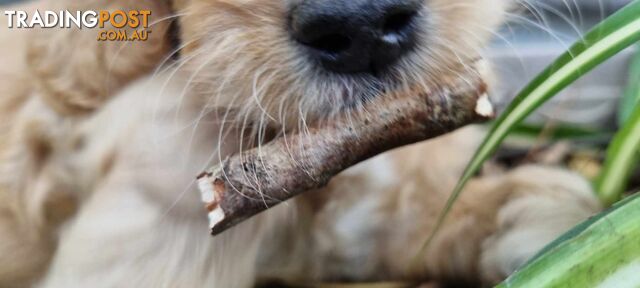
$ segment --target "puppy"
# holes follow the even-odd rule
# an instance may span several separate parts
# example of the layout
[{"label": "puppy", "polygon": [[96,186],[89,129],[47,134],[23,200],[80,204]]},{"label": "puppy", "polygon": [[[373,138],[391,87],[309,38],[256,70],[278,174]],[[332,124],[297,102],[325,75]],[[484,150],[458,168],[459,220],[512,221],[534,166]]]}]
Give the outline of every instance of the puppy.
[{"label": "puppy", "polygon": [[[0,57],[15,62],[15,69],[2,68],[2,127],[0,197],[0,253],[11,256],[0,259],[0,287],[251,287],[259,278],[305,282],[336,280],[435,280],[489,284],[501,280],[560,232],[599,210],[599,206],[583,179],[560,170],[531,167],[473,182],[441,232],[423,256],[419,252],[479,135],[474,129],[378,157],[340,175],[328,187],[271,210],[215,238],[209,237],[193,176],[227,156],[260,145],[274,135],[289,133],[361,107],[369,99],[406,86],[432,87],[451,68],[474,60],[510,5],[509,0],[359,0],[355,1],[247,0],[95,1],[42,1],[24,9],[153,9],[154,33],[150,41],[132,44],[96,43],[88,31],[73,30],[19,31],[2,29]],[[179,21],[178,46],[172,51],[166,31],[169,20]],[[172,52],[179,52],[180,60],[169,61]]]}]

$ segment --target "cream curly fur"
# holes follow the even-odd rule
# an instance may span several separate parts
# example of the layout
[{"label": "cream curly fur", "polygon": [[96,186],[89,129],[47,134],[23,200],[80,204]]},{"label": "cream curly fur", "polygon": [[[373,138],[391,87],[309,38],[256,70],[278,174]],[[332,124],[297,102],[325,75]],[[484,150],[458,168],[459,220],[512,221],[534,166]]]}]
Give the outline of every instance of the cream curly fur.
[{"label": "cream curly fur", "polygon": [[[15,9],[44,9],[151,8],[156,22],[151,41],[136,43],[98,43],[91,31],[67,30],[0,30],[0,78],[0,255],[0,287],[250,287],[257,279],[279,279],[305,282],[329,280],[427,280],[493,283],[505,277],[541,247],[569,227],[600,209],[584,179],[560,169],[527,166],[506,174],[474,180],[431,247],[415,267],[410,265],[433,226],[448,194],[482,132],[473,127],[441,139],[392,152],[348,170],[327,187],[265,213],[217,238],[210,238],[192,177],[224,157],[261,142],[264,132],[289,132],[314,121],[329,121],[333,115],[355,104],[344,100],[376,95],[371,85],[433,85],[449,64],[474,59],[507,8],[508,0],[426,0],[429,33],[416,51],[396,66],[396,79],[376,79],[366,76],[339,76],[319,72],[300,53],[283,28],[287,9],[298,0],[179,0],[170,5],[160,0],[94,0],[85,2],[44,0]],[[170,54],[164,17],[180,19],[181,61],[163,63]],[[341,91],[350,91],[347,97],[330,99]],[[178,14],[168,15],[171,7]]]}]

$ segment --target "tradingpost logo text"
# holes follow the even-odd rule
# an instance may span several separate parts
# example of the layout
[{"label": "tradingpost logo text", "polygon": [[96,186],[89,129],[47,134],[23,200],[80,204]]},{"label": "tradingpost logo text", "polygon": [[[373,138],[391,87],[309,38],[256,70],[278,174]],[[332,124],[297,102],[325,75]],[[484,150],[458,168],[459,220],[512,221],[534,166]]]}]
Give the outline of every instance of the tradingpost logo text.
[{"label": "tradingpost logo text", "polygon": [[11,10],[3,12],[7,19],[8,28],[13,29],[22,29],[45,28],[52,29],[56,28],[61,29],[69,29],[73,28],[84,29],[98,29],[97,36],[97,41],[147,41],[151,32],[149,28],[149,18],[151,14],[151,10],[131,10],[125,11],[121,10],[77,11],[71,11],[67,10],[57,11],[42,11],[37,10],[33,12]]}]

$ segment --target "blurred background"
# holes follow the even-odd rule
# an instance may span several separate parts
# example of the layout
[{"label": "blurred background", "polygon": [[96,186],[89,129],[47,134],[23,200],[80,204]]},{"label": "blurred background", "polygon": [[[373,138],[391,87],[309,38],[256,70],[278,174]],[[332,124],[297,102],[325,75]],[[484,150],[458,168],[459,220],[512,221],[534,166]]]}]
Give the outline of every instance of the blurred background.
[{"label": "blurred background", "polygon": [[[500,76],[500,80],[494,96],[502,104],[506,104],[522,87],[588,30],[603,19],[631,1],[627,0],[545,0],[541,1],[527,1],[532,4],[523,5],[522,15],[513,15],[510,22],[497,37],[488,54],[495,60],[495,66]],[[629,64],[634,53],[633,49],[629,49],[585,77],[575,85],[573,85],[534,116],[531,120],[539,123],[543,120],[550,120],[605,129],[614,128],[618,104],[628,81]]]},{"label": "blurred background", "polygon": [[[639,45],[621,53],[596,69],[568,88],[528,119],[527,123],[515,131],[497,155],[494,163],[501,163],[502,169],[525,163],[532,162],[566,166],[593,180],[600,172],[607,147],[620,124],[620,117],[626,107],[621,106],[621,101],[629,85],[633,59],[640,59]],[[498,78],[492,97],[500,109],[505,108],[517,93],[541,71],[595,25],[632,0],[531,0],[523,4],[519,13],[510,15],[510,20],[495,38],[487,53],[494,63]],[[640,188],[640,171],[631,177],[630,190]],[[635,66],[640,66],[640,60],[636,60]]]}]

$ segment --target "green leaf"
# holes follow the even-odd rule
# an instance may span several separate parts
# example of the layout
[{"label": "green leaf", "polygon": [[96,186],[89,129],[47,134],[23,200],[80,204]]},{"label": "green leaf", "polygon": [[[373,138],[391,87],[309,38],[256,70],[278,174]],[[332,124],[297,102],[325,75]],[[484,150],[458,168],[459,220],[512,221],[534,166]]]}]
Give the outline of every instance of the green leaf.
[{"label": "green leaf", "polygon": [[502,288],[512,288],[533,287],[537,288],[558,287],[613,287],[617,288],[638,287],[640,276],[637,272],[640,267],[640,228],[637,222],[640,217],[640,195],[635,195],[616,205],[612,208],[579,225],[549,245],[537,256],[497,287]]},{"label": "green leaf", "polygon": [[608,150],[606,159],[603,170],[595,183],[596,191],[602,202],[606,205],[610,205],[619,200],[626,191],[629,178],[640,161],[640,104],[635,104],[632,114],[621,130],[615,137]]},{"label": "green leaf", "polygon": [[624,124],[631,115],[635,106],[640,102],[640,43],[637,47],[637,51],[631,65],[628,84],[628,88],[626,90],[623,98],[621,102],[619,111],[618,120],[619,125],[623,126]]},{"label": "green leaf", "polygon": [[483,143],[477,151],[449,199],[438,221],[434,231],[425,244],[420,252],[422,254],[444,222],[445,218],[466,184],[481,167],[484,162],[493,154],[512,129],[521,122],[534,111],[569,85],[597,66],[626,48],[640,41],[640,0],[636,0],[631,3],[598,25],[545,70],[522,91],[495,123]]},{"label": "green leaf", "polygon": [[614,133],[599,129],[563,124],[558,126],[548,127],[541,125],[522,123],[511,129],[510,136],[515,136],[531,138],[537,138],[543,134],[548,133],[547,137],[551,140],[568,140],[579,139],[602,138],[611,137]]}]

